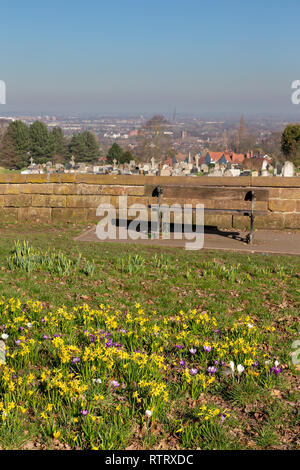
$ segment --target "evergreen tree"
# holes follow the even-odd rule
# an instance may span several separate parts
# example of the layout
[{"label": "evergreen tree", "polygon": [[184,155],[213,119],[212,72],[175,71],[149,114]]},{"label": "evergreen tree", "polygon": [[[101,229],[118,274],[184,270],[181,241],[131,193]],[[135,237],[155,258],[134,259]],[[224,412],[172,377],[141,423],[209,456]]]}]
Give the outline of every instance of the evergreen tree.
[{"label": "evergreen tree", "polygon": [[0,152],[0,156],[1,164],[6,167],[11,168],[20,169],[26,166],[28,162],[28,155],[30,142],[29,135],[29,130],[27,126],[21,121],[16,120],[10,123],[8,127],[3,136],[1,146]]},{"label": "evergreen tree", "polygon": [[284,130],[282,134],[281,141],[281,149],[283,154],[286,159],[292,161],[296,166],[300,166],[300,124],[289,124]]},{"label": "evergreen tree", "polygon": [[84,131],[84,132],[73,135],[73,136],[69,145],[69,153],[74,156],[75,160],[79,161],[90,162],[94,162],[98,160],[100,155],[100,150],[99,145],[95,137],[92,133],[88,131]]},{"label": "evergreen tree", "polygon": [[123,152],[120,160],[120,163],[128,163],[132,160],[134,159],[132,153],[128,150]]},{"label": "evergreen tree", "polygon": [[66,161],[67,157],[67,149],[68,151],[66,139],[61,128],[59,127],[54,127],[51,133],[52,142],[53,148],[53,160],[56,162],[62,163]]},{"label": "evergreen tree", "polygon": [[29,128],[30,140],[30,154],[34,161],[39,164],[44,163],[52,159],[54,152],[54,145],[53,140],[49,132],[47,126],[43,122],[39,121],[35,121]]},{"label": "evergreen tree", "polygon": [[114,143],[109,150],[107,154],[107,162],[112,164],[114,159],[118,161],[120,163],[122,163],[123,149],[116,143]]}]

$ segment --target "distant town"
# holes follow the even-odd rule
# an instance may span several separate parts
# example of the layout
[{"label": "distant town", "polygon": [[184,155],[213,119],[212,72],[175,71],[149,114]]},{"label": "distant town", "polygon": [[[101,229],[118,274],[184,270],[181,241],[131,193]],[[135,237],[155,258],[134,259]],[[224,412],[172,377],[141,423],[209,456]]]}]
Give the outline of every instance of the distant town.
[{"label": "distant town", "polygon": [[[155,115],[150,118],[142,115],[133,117],[85,117],[50,115],[20,115],[4,116],[0,118],[0,167],[18,171],[24,174],[33,173],[69,173],[120,174],[129,175],[134,174],[172,176],[242,176],[246,175],[261,176],[277,175],[290,176],[299,175],[298,160],[287,162],[289,156],[282,153],[282,133],[289,122],[282,119],[253,117],[245,119],[244,114],[238,118],[210,119],[178,116],[175,109],[172,116]],[[27,131],[29,135],[20,143]]]}]

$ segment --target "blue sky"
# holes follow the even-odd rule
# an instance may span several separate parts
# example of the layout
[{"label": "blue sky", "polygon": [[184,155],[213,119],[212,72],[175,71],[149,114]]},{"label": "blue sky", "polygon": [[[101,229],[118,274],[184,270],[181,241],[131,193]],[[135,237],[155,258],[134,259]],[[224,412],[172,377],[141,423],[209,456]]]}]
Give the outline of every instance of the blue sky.
[{"label": "blue sky", "polygon": [[0,113],[6,110],[80,112],[172,112],[175,106],[179,112],[203,113],[210,112],[300,112],[290,101],[292,80],[300,79],[300,62],[299,57],[300,31],[299,24],[300,0],[253,0],[249,2],[241,0],[115,0],[111,2],[100,0],[53,0],[49,2],[33,0],[16,0],[1,5],[0,50],[0,79],[5,81],[7,86],[7,105],[0,107]]}]

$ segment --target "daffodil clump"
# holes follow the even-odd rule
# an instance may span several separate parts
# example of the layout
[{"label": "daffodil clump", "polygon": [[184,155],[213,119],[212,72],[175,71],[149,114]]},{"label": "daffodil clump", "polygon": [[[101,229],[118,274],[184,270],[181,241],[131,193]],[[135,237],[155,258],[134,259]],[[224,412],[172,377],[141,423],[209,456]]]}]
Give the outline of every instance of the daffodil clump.
[{"label": "daffodil clump", "polygon": [[[226,381],[256,380],[267,387],[272,385],[281,371],[274,359],[266,356],[262,347],[272,333],[272,326],[260,330],[249,316],[242,317],[233,325],[222,329],[213,315],[193,309],[187,312],[180,311],[174,316],[167,316],[155,311],[147,313],[139,303],[131,310],[117,310],[108,305],[101,305],[95,310],[86,304],[68,309],[64,306],[53,311],[46,310],[40,302],[29,300],[23,305],[19,299],[0,300],[0,335],[5,345],[5,360],[0,363],[0,426],[21,426],[24,420],[35,420],[46,437],[60,440],[75,448],[112,448],[116,445],[124,446],[133,429],[132,422],[140,426],[165,419],[166,413],[176,413],[178,396],[182,398],[182,406],[188,406],[190,400],[200,400],[207,402],[215,387]],[[230,415],[228,410],[201,404],[197,414],[197,428],[200,434],[209,426],[225,426]],[[190,434],[197,437],[188,419],[180,421],[182,431],[174,429],[174,434],[187,446]]]}]

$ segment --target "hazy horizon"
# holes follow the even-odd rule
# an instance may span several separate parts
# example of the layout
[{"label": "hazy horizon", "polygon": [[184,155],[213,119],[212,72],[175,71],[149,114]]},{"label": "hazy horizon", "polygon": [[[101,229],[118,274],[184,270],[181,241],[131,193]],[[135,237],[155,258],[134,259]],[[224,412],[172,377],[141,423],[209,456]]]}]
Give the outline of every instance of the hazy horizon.
[{"label": "hazy horizon", "polygon": [[271,115],[282,114],[300,116],[300,107],[291,103],[291,82],[300,78],[296,46],[300,38],[298,23],[300,4],[298,0],[268,0],[263,3],[254,0],[249,4],[235,0],[209,2],[192,0],[185,2],[174,0],[143,2],[135,0],[117,0],[112,4],[99,0],[75,1],[67,0],[62,4],[56,0],[48,4],[31,0],[7,3],[1,7],[2,23],[0,32],[2,57],[0,79],[5,81],[7,88],[7,105],[0,105],[0,114],[17,112],[65,114],[141,114],[172,113],[175,106],[178,114],[260,114]]}]

